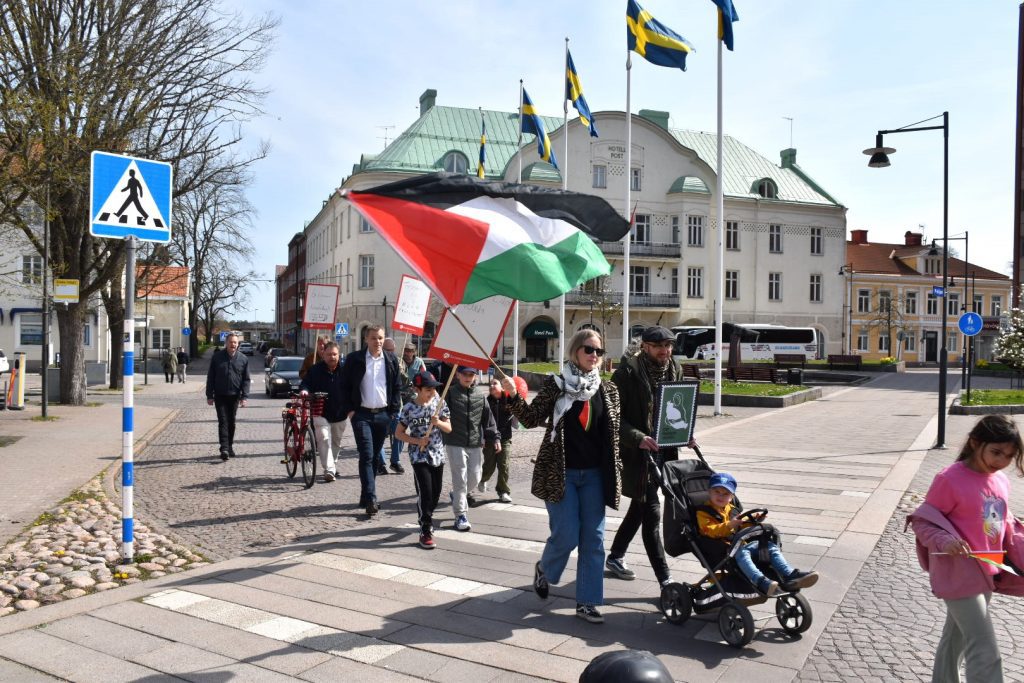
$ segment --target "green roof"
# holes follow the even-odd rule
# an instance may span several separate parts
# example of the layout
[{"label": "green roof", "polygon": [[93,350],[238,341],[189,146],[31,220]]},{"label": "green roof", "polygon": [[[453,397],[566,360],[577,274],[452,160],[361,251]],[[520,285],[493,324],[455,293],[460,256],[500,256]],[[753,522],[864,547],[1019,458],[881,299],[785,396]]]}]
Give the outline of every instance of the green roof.
[{"label": "green roof", "polygon": [[[364,155],[352,174],[361,172],[428,173],[441,170],[447,152],[458,151],[467,157],[469,174],[475,172],[479,151],[481,114],[486,122],[487,138],[485,172],[487,178],[499,179],[504,177],[506,168],[518,149],[518,113],[443,106],[431,107],[382,152],[376,155]],[[795,165],[795,149],[790,164],[782,168],[731,136],[725,136],[723,142],[726,157],[724,191],[728,197],[761,198],[756,192],[757,181],[766,178],[772,180],[777,188],[777,201],[832,205],[841,205]],[[670,128],[669,132],[682,146],[691,150],[714,171],[717,163],[716,134]],[[556,169],[528,153],[525,157],[523,180],[559,182],[561,178]],[[708,192],[707,184],[693,176],[680,176],[667,192]],[[541,117],[549,134],[562,127],[562,117]],[[523,134],[523,147],[535,152],[534,135]]]}]

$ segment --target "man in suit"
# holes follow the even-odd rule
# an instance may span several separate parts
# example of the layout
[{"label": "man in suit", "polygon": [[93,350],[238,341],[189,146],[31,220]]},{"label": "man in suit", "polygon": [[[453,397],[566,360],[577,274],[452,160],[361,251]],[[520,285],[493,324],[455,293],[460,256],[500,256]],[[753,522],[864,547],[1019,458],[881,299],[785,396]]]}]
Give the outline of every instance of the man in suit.
[{"label": "man in suit", "polygon": [[385,337],[382,325],[372,325],[366,328],[364,339],[364,348],[347,355],[343,369],[342,389],[349,406],[348,416],[356,442],[361,490],[359,505],[371,516],[380,511],[375,489],[374,455],[380,451],[387,437],[391,418],[399,412],[401,405],[401,381],[398,361],[395,355],[382,349]]}]

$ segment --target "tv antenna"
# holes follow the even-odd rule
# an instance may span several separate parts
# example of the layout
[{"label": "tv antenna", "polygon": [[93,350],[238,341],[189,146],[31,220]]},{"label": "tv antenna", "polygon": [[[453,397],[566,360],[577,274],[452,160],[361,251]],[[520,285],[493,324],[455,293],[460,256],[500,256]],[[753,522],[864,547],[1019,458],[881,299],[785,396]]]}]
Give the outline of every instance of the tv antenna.
[{"label": "tv antenna", "polygon": [[395,125],[384,125],[380,126],[375,126],[384,131],[384,136],[378,136],[377,135],[378,139],[384,139],[384,150],[388,146],[389,138],[388,131],[395,128]]},{"label": "tv antenna", "polygon": [[793,123],[794,119],[791,117],[783,116],[782,118],[789,121],[790,133],[790,140],[789,147],[792,148],[793,146]]}]

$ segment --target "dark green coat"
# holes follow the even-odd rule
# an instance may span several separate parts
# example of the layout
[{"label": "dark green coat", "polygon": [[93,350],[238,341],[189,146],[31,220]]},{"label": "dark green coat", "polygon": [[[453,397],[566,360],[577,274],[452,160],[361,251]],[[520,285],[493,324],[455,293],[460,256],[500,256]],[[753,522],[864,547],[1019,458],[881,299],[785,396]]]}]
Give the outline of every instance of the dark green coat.
[{"label": "dark green coat", "polygon": [[[621,408],[620,429],[620,455],[622,462],[622,496],[643,499],[647,477],[648,460],[645,452],[638,448],[645,435],[653,435],[652,415],[654,399],[654,391],[643,368],[638,353],[624,358],[613,374],[612,379],[619,392]],[[681,370],[675,361],[670,361],[670,368],[665,381],[674,381],[682,378]],[[663,460],[676,460],[678,456],[677,448],[665,448],[660,451]]]}]

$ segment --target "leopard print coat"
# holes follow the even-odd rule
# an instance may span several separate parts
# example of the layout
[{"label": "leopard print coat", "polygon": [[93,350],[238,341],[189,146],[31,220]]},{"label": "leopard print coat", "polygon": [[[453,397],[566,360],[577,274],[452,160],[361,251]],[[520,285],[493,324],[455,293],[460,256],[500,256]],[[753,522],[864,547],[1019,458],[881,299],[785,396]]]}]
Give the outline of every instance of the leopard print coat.
[{"label": "leopard print coat", "polygon": [[[565,482],[564,415],[556,426],[551,424],[555,402],[561,392],[553,378],[549,376],[531,403],[527,403],[519,394],[510,402],[510,409],[523,426],[530,428],[542,425],[546,426],[544,438],[537,456],[532,480],[531,493],[544,501],[560,502],[564,496]],[[605,505],[613,509],[618,509],[621,495],[621,474],[622,468],[619,453],[620,406],[618,388],[610,381],[604,380],[595,396],[604,399],[607,418],[605,422],[606,439],[605,444],[606,455],[602,464]],[[555,440],[550,439],[554,428]]]}]

